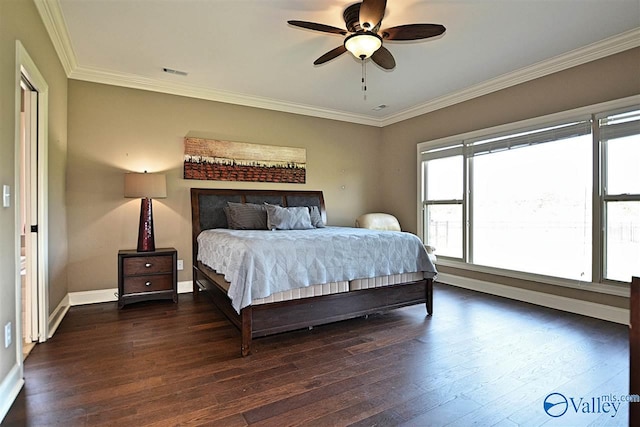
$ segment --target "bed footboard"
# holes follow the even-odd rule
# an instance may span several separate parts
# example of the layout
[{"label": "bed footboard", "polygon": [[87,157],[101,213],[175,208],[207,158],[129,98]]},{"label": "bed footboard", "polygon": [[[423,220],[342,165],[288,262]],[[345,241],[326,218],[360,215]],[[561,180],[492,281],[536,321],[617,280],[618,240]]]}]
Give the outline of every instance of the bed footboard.
[{"label": "bed footboard", "polygon": [[433,279],[427,279],[401,284],[302,299],[244,307],[239,315],[233,308],[225,292],[212,278],[207,275],[206,267],[194,267],[194,292],[205,291],[220,310],[241,332],[241,356],[250,355],[253,338],[266,336],[354,318],[407,306],[425,303],[427,314],[432,315],[433,299]]}]

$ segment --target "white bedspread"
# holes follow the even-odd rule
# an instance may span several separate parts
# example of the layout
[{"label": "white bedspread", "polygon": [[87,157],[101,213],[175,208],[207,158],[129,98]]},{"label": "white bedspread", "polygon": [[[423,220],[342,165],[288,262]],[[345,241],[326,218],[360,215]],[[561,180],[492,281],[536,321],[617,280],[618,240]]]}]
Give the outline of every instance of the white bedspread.
[{"label": "white bedspread", "polygon": [[198,237],[198,260],[223,275],[230,284],[228,294],[235,309],[239,312],[242,308],[251,304],[252,299],[263,298],[280,291],[324,283],[422,271],[428,279],[436,275],[436,270],[418,236],[405,232],[377,231],[359,228],[334,227],[306,230],[289,230],[283,231],[213,229],[203,231]]}]

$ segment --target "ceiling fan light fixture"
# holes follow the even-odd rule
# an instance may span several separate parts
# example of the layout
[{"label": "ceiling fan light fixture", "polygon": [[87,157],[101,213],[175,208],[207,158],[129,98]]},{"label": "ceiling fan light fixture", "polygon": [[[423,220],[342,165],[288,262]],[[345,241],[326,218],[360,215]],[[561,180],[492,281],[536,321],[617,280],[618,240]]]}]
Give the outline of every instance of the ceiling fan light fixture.
[{"label": "ceiling fan light fixture", "polygon": [[345,39],[344,44],[347,50],[353,54],[356,58],[364,60],[372,55],[382,46],[382,39],[376,34],[372,32],[362,32],[351,35]]}]

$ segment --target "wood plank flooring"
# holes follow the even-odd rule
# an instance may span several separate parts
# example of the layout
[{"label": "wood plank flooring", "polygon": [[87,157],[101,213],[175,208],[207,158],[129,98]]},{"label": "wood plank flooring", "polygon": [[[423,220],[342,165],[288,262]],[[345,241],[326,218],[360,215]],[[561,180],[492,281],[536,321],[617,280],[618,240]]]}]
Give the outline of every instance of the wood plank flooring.
[{"label": "wood plank flooring", "polygon": [[162,301],[137,303],[118,311],[115,303],[72,307],[53,338],[46,343],[37,345],[25,363],[25,386],[4,421],[2,426],[197,426],[281,426],[294,425],[317,426],[445,426],[537,426],[628,425],[628,403],[622,403],[617,414],[575,412],[569,402],[567,413],[554,419],[543,410],[544,397],[554,392],[585,401],[607,395],[627,395],[629,383],[628,327],[452,287],[436,283],[434,293],[434,316],[427,317],[424,305],[314,328],[255,340],[253,356],[239,358],[240,334],[203,295],[180,294],[178,305]]}]

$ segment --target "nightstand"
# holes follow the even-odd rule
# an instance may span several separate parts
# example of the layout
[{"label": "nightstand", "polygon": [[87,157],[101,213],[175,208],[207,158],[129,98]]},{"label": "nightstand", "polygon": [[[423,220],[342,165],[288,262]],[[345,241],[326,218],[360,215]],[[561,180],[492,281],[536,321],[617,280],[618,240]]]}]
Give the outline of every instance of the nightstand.
[{"label": "nightstand", "polygon": [[125,304],[141,301],[160,299],[171,299],[177,304],[177,251],[173,248],[161,248],[151,252],[138,252],[134,250],[119,250],[118,255],[118,307],[122,309]]}]

